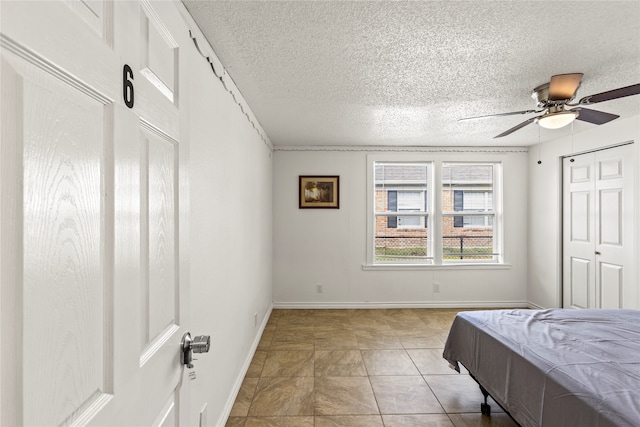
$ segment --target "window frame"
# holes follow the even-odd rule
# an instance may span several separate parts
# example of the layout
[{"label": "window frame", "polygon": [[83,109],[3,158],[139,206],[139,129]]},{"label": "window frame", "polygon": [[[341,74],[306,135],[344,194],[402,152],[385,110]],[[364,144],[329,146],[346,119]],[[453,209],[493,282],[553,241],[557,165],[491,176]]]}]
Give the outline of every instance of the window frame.
[{"label": "window frame", "polygon": [[[503,172],[506,156],[483,153],[475,157],[472,153],[449,155],[441,153],[425,153],[397,154],[368,154],[367,160],[367,259],[364,268],[368,269],[443,268],[503,268],[507,267],[503,233],[504,228],[503,205]],[[430,163],[432,180],[427,192],[429,210],[427,214],[428,226],[431,230],[429,234],[429,243],[431,247],[431,256],[428,261],[407,263],[388,261],[382,262],[376,261],[375,240],[376,235],[375,220],[379,213],[375,213],[375,165],[380,162],[389,163],[407,163],[411,164]],[[443,260],[443,221],[444,215],[442,203],[443,183],[443,175],[442,168],[443,164],[493,164],[493,180],[492,195],[494,210],[493,215],[493,260]],[[455,212],[463,216],[480,214],[476,210],[468,212]],[[484,210],[480,215],[487,215]],[[422,211],[419,215],[426,215]]]}]

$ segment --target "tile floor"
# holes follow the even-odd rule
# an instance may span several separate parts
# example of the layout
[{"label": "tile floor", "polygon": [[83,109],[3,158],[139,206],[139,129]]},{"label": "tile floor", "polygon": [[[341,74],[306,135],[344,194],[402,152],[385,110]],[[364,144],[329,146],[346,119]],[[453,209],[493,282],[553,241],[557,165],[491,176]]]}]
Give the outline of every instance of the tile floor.
[{"label": "tile floor", "polygon": [[478,386],[467,373],[457,374],[441,356],[450,325],[457,311],[452,309],[347,309],[342,310],[273,310],[229,417],[226,427],[324,427],[507,426],[517,426],[494,402],[491,417],[483,416],[479,408],[483,398]]}]

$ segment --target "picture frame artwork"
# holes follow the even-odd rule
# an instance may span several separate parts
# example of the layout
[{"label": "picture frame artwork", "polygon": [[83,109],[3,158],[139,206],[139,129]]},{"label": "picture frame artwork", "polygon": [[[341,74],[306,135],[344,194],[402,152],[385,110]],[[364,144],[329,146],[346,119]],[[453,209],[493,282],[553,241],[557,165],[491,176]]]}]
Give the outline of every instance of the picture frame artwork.
[{"label": "picture frame artwork", "polygon": [[299,176],[299,209],[311,208],[339,209],[339,176],[319,175],[307,175],[303,176]]}]

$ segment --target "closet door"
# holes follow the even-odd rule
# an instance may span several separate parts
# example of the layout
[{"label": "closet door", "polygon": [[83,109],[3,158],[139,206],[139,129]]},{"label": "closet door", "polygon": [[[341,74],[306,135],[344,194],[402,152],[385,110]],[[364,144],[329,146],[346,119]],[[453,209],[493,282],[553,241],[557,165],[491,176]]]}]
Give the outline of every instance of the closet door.
[{"label": "closet door", "polygon": [[563,160],[563,306],[573,308],[635,308],[636,295],[634,286],[633,239],[634,232],[633,215],[633,144],[570,157]]}]

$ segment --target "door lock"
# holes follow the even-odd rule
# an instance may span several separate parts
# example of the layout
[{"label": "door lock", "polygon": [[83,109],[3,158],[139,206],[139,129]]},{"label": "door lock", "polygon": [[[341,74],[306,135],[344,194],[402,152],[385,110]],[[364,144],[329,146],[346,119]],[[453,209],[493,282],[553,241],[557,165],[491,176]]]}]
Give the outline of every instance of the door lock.
[{"label": "door lock", "polygon": [[190,333],[186,332],[183,336],[181,342],[181,363],[189,368],[193,368],[193,353],[208,353],[210,346],[210,336],[200,335],[192,339]]}]

